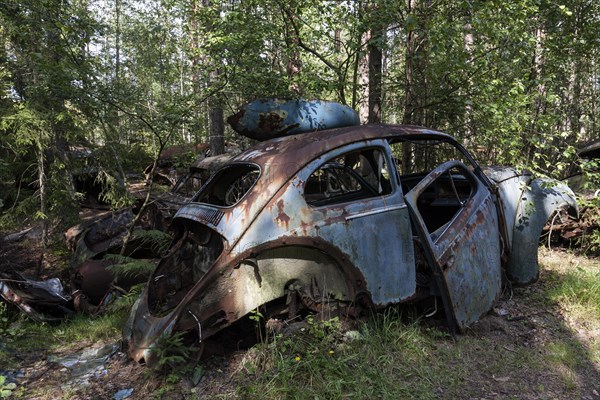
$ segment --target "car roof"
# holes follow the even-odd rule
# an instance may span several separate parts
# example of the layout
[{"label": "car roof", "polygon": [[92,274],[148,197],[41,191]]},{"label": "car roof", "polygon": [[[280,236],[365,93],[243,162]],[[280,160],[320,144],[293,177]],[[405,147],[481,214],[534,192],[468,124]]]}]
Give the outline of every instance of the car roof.
[{"label": "car roof", "polygon": [[262,142],[234,157],[231,162],[250,162],[262,165],[284,165],[292,163],[296,165],[304,165],[324,153],[344,145],[366,140],[397,137],[406,139],[407,137],[417,140],[429,139],[446,141],[457,144],[453,137],[444,133],[418,126],[404,125],[369,124],[332,129],[281,137]]}]

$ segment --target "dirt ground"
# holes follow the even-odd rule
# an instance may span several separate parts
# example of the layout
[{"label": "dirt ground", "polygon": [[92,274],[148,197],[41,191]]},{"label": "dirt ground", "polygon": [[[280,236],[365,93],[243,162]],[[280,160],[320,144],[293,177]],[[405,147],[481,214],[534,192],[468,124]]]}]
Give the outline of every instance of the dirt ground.
[{"label": "dirt ground", "polygon": [[[448,339],[440,339],[439,348],[449,350],[459,346],[463,354],[455,359],[456,363],[467,362],[472,364],[469,368],[470,373],[460,393],[437,393],[439,398],[479,399],[508,398],[531,399],[562,399],[579,398],[589,400],[600,400],[600,355],[595,353],[600,336],[597,325],[586,326],[585,321],[575,321],[562,309],[541,299],[546,286],[557,279],[561,267],[544,267],[538,282],[530,286],[505,291],[493,311],[472,327],[470,331],[459,337],[456,343]],[[236,386],[245,379],[241,365],[247,351],[235,351],[224,356],[212,357],[202,362],[202,376],[197,385],[193,385],[191,377],[159,375],[129,360],[119,347],[118,336],[111,341],[98,343],[82,342],[64,352],[57,350],[24,351],[2,343],[0,349],[16,364],[8,370],[0,365],[0,372],[17,383],[12,398],[41,399],[117,399],[119,394],[131,399],[238,398]],[[34,238],[4,246],[0,251],[0,265],[13,267],[30,276],[40,279],[57,276],[66,282],[64,254],[46,257],[46,265],[60,266],[52,270],[40,265],[40,255],[35,250]],[[555,343],[565,343],[576,348],[572,368],[532,368],[528,363],[507,365],[504,372],[490,375],[488,365],[504,358],[514,361],[513,354],[530,351],[532,355],[542,352]],[[544,265],[559,265],[579,262],[579,258],[570,252],[541,250],[541,260]],[[85,373],[78,377],[68,361],[78,355],[85,365],[93,357],[103,359],[92,367],[84,365]],[[91,349],[97,352],[90,358],[82,355]]]}]

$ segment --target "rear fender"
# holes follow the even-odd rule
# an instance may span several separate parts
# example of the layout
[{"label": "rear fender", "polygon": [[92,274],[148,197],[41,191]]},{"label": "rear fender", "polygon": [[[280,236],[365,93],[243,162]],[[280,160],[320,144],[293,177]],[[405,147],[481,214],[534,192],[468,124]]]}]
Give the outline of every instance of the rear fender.
[{"label": "rear fender", "polygon": [[[133,312],[124,336],[129,343],[129,355],[137,361],[143,360],[149,364],[157,363],[157,355],[153,349],[161,336],[170,335],[176,332],[187,332],[203,341],[262,306],[288,295],[289,289],[307,294],[315,304],[324,304],[331,301],[349,302],[354,300],[354,289],[350,287],[349,280],[344,271],[334,259],[318,249],[298,246],[285,246],[261,251],[221,269],[210,277],[206,276],[190,291],[174,310],[163,316],[152,316],[148,310],[147,289]],[[260,310],[265,317],[274,310]]]},{"label": "rear fender", "polygon": [[[201,322],[208,322],[208,326],[202,326],[203,337],[216,332],[263,305],[287,295],[287,291],[293,283],[295,289],[300,287],[306,293],[310,293],[314,301],[320,303],[333,300],[342,301],[351,301],[351,291],[347,286],[344,273],[330,257],[315,249],[291,246],[266,250],[251,258],[244,259],[238,266],[228,269],[204,291],[188,303],[188,311],[181,313],[182,321],[177,325],[196,327],[197,323],[192,314]],[[216,318],[219,314],[224,318]]]}]

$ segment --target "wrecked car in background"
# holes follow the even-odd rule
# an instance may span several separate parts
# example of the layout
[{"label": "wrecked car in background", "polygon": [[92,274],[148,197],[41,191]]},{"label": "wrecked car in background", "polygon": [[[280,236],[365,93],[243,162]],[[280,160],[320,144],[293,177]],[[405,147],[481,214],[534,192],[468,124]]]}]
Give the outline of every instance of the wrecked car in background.
[{"label": "wrecked car in background", "polygon": [[[142,196],[138,194],[138,199],[133,206],[104,214],[70,228],[65,234],[68,247],[74,252],[71,262],[73,273],[71,279],[71,287],[74,306],[76,310],[91,313],[97,312],[100,307],[112,299],[111,291],[116,287],[126,289],[135,284],[145,282],[150,273],[131,273],[119,278],[109,268],[116,263],[105,256],[112,254],[120,254],[128,230],[135,217],[140,211],[143,201]],[[157,262],[162,255],[162,246],[156,246],[156,238],[160,239],[160,231],[168,235],[171,229],[171,219],[180,207],[189,201],[213,172],[232,158],[231,153],[212,157],[202,156],[190,166],[188,172],[179,179],[170,191],[153,196],[143,212],[123,254],[137,260],[144,260],[148,262]],[[167,243],[171,240],[167,237]]]},{"label": "wrecked car in background", "polygon": [[181,332],[189,344],[202,348],[206,340],[258,309],[265,318],[293,319],[303,311],[354,314],[363,308],[380,309],[389,305],[433,297],[439,300],[451,332],[461,332],[490,310],[501,292],[504,274],[516,285],[534,282],[538,276],[537,247],[542,226],[553,212],[563,207],[576,215],[577,205],[569,188],[556,182],[533,178],[512,168],[481,168],[470,154],[449,135],[420,127],[408,126],[364,125],[319,131],[267,140],[240,154],[223,166],[173,218],[175,233],[173,244],[150,278],[144,292],[134,306],[124,334],[131,358],[151,364],[157,361],[156,345],[159,338]]},{"label": "wrecked car in background", "polygon": [[53,278],[42,281],[37,281],[29,279],[13,269],[5,267],[0,272],[0,298],[10,304],[14,305],[34,321],[51,323],[60,321],[66,316],[73,312],[69,307],[70,295],[65,292],[59,279]]},{"label": "wrecked car in background", "polygon": [[[153,163],[145,167],[144,174],[148,183],[150,180],[168,187],[172,187],[176,186],[178,182],[186,176],[188,176],[190,171],[184,170],[181,175],[181,168],[177,168],[178,164],[193,156],[195,160],[189,170],[195,167],[198,170],[197,164],[201,162],[206,158],[212,159],[213,163],[215,161],[214,157],[227,156],[231,156],[240,153],[241,149],[236,145],[230,142],[225,142],[225,154],[218,156],[212,156],[209,143],[184,144],[171,146],[164,149],[161,153],[157,163],[157,168],[152,176]],[[176,193],[176,190],[171,191]]]}]

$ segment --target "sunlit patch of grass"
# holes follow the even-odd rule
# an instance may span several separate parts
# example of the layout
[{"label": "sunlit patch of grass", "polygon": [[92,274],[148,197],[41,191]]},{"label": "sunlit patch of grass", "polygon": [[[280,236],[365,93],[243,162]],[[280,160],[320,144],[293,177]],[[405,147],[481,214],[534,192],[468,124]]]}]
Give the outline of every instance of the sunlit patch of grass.
[{"label": "sunlit patch of grass", "polygon": [[242,380],[239,393],[242,397],[257,398],[410,398],[433,399],[438,397],[437,392],[438,385],[452,386],[457,375],[433,365],[436,340],[441,340],[437,331],[429,331],[420,327],[417,322],[407,325],[403,324],[395,313],[391,311],[382,315],[376,315],[350,334],[342,334],[334,323],[327,326],[313,322],[307,330],[288,337],[278,337],[270,343],[257,346],[249,352],[244,367],[246,378]]},{"label": "sunlit patch of grass", "polygon": [[560,251],[550,251],[544,248],[540,248],[542,267],[554,273],[554,276],[546,277],[548,286],[547,294],[550,299],[562,305],[573,307],[585,308],[587,310],[586,314],[591,313],[592,317],[600,319],[600,261],[595,258],[576,257],[571,253]]},{"label": "sunlit patch of grass", "polygon": [[569,312],[575,314],[580,317],[600,319],[600,267],[595,271],[578,267],[577,268],[564,274],[559,281],[555,283],[548,293],[549,298],[569,310]]},{"label": "sunlit patch of grass", "polygon": [[577,374],[576,369],[579,365],[579,360],[585,359],[585,352],[578,343],[567,341],[549,343],[546,347],[547,358],[549,362],[555,365],[567,390],[574,390],[577,385]]},{"label": "sunlit patch of grass", "polygon": [[97,341],[110,340],[116,340],[120,338],[123,325],[127,317],[126,309],[122,311],[108,314],[97,317],[92,317],[80,314],[75,315],[72,319],[67,320],[57,325],[40,324],[29,321],[24,322],[20,329],[23,334],[16,338],[11,346],[22,351],[51,350],[67,350],[74,347],[79,346],[83,343],[93,343]]},{"label": "sunlit patch of grass", "polygon": [[551,272],[551,276],[547,279],[544,295],[549,302],[558,308],[567,325],[575,332],[580,332],[578,339],[588,348],[588,357],[592,362],[600,363],[600,260],[593,258],[576,257],[568,252],[542,250],[544,267]]},{"label": "sunlit patch of grass", "polygon": [[[547,323],[554,334],[549,342],[526,340],[512,333],[513,326],[518,332],[536,335],[535,330],[517,321],[506,321],[506,331],[499,334],[500,340],[494,335],[460,335],[455,343],[443,328],[427,328],[416,318],[401,318],[397,311],[391,309],[362,323],[350,340],[333,325],[310,324],[305,331],[286,337],[279,336],[267,343],[260,344],[248,352],[240,370],[235,376],[239,396],[243,398],[417,398],[421,399],[494,397],[502,393],[503,398],[521,398],[523,392],[544,397],[548,390],[577,397],[582,389],[584,375],[580,373],[598,359],[598,340],[593,329],[600,326],[600,278],[595,261],[580,257],[548,254],[541,251],[545,272],[535,289],[522,292],[527,306],[549,308],[558,319],[550,318]],[[574,327],[582,327],[585,337],[573,336]],[[564,329],[554,323],[560,324],[565,319]]]}]

